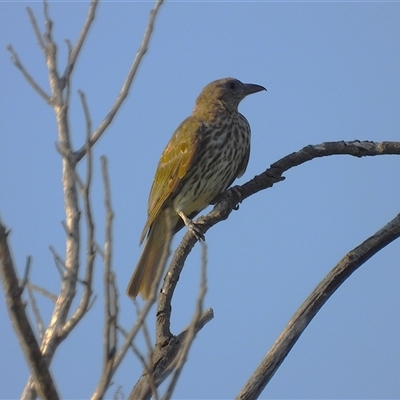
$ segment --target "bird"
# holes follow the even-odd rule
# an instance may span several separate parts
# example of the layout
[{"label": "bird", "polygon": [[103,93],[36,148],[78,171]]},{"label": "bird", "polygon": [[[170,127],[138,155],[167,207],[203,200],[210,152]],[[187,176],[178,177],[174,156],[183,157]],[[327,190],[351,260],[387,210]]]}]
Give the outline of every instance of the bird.
[{"label": "bird", "polygon": [[191,115],[183,121],[175,131],[160,158],[150,192],[148,204],[148,216],[140,240],[141,245],[145,239],[144,249],[127,287],[127,295],[134,299],[140,294],[143,300],[149,299],[153,284],[162,266],[160,261],[165,249],[169,248],[173,235],[185,226],[200,240],[204,238],[201,228],[191,220],[209,205],[231,185],[235,179],[243,175],[247,167],[250,154],[250,126],[247,120],[238,110],[239,103],[248,95],[266,90],[262,85],[244,83],[234,78],[224,78],[212,82],[205,86],[198,97]]}]

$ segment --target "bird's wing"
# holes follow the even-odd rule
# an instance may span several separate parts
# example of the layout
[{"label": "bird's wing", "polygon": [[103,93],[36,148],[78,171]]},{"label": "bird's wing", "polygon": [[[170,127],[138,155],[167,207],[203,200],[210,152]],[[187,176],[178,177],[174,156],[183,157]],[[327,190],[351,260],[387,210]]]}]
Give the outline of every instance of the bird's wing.
[{"label": "bird's wing", "polygon": [[171,139],[162,153],[155,175],[150,193],[148,207],[148,218],[141,237],[140,244],[142,242],[152,224],[159,214],[166,202],[174,192],[184,176],[192,165],[198,151],[203,129],[201,121],[192,116],[184,120],[174,133]]}]

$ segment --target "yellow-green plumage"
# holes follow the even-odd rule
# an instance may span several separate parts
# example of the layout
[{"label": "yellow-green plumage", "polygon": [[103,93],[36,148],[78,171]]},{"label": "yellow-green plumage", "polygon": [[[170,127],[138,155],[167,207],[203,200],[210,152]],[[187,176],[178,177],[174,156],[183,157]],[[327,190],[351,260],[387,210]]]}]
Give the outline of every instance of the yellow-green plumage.
[{"label": "yellow-green plumage", "polygon": [[148,218],[141,237],[141,244],[147,235],[144,249],[126,291],[131,298],[140,294],[144,300],[149,296],[152,284],[161,265],[160,260],[165,248],[169,247],[170,243],[166,243],[166,238],[173,236],[167,234],[167,226],[171,226],[173,235],[185,225],[199,237],[203,234],[190,220],[212,202],[215,198],[229,187],[234,180],[245,172],[250,155],[250,127],[245,117],[238,112],[238,105],[245,96],[265,89],[260,85],[244,84],[234,78],[225,78],[211,83],[205,87],[197,99],[192,115],[182,122],[173,135],[161,156],[150,193],[148,208]]}]

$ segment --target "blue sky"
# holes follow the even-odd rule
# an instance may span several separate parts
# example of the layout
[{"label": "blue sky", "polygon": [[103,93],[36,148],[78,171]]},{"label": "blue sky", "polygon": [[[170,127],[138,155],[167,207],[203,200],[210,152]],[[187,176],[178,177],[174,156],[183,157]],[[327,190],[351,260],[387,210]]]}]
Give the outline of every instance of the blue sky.
[{"label": "blue sky", "polygon": [[[231,75],[245,82],[261,84],[269,90],[243,100],[240,109],[252,126],[252,152],[247,172],[237,183],[244,183],[282,157],[309,144],[341,140],[399,141],[400,112],[400,4],[395,2],[166,2],[160,11],[152,41],[127,99],[113,124],[94,149],[96,178],[92,189],[98,242],[103,242],[104,216],[99,156],[108,155],[115,216],[114,266],[121,295],[121,323],[129,328],[135,311],[123,292],[141,251],[137,244],[146,218],[148,193],[160,154],[177,125],[189,115],[202,86],[213,80]],[[344,155],[315,160],[287,172],[285,181],[244,201],[239,210],[207,233],[208,255],[208,290],[205,305],[214,309],[215,317],[198,335],[174,398],[228,399],[235,396],[301,303],[328,271],[349,251],[386,224],[399,212],[400,196],[399,181],[400,157],[386,156],[357,159]],[[24,8],[29,4],[43,27],[41,2],[1,2],[0,7],[0,138],[0,215],[12,232],[10,239],[16,264],[21,272],[28,254],[33,256],[32,280],[56,294],[60,284],[48,245],[52,245],[62,254],[64,246],[61,164],[55,145],[57,139],[53,112],[28,85],[10,61],[6,46],[11,43],[32,75],[48,90],[45,64]],[[394,242],[362,267],[330,299],[303,334],[263,394],[262,398],[400,398],[400,339],[399,242]],[[70,114],[74,145],[78,147],[84,142],[84,120],[76,90],[86,92],[94,127],[104,118],[119,91],[146,26],[152,2],[111,2],[100,3],[95,21],[74,73]],[[51,369],[63,398],[89,398],[100,376],[102,335],[101,264],[97,262],[96,289],[99,296],[92,310],[57,352]],[[1,300],[0,353],[0,398],[19,398],[29,374],[3,304]],[[179,282],[173,305],[172,332],[179,333],[191,319],[198,288],[200,257],[198,247],[189,258]],[[64,66],[66,54],[65,38],[75,42],[87,12],[87,2],[49,2],[55,36],[59,44],[59,65]],[[141,370],[138,361],[131,353],[117,372],[109,398],[118,386],[127,397]],[[52,305],[46,300],[38,300],[47,322]]]}]

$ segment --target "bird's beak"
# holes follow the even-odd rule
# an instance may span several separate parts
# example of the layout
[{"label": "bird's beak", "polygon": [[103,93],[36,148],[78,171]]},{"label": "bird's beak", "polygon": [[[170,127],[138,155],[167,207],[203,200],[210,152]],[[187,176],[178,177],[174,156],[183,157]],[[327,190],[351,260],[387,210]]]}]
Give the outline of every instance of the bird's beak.
[{"label": "bird's beak", "polygon": [[254,84],[244,84],[243,94],[246,96],[250,94],[256,93],[264,90],[266,91],[267,89],[260,85]]}]

